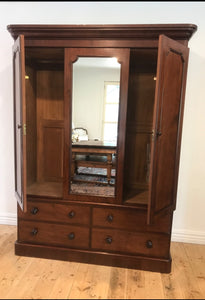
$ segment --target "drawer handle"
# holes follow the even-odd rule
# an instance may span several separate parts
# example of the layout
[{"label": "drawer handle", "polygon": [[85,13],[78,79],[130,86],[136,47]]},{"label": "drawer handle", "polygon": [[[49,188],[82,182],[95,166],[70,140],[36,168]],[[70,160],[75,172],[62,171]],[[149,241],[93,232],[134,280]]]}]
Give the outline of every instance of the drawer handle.
[{"label": "drawer handle", "polygon": [[33,207],[31,210],[31,214],[36,215],[39,211],[40,210],[36,207]]},{"label": "drawer handle", "polygon": [[38,231],[38,229],[37,228],[33,228],[31,232],[31,233],[33,236],[37,235]]},{"label": "drawer handle", "polygon": [[68,215],[71,219],[72,218],[75,216],[75,211],[71,210]]},{"label": "drawer handle", "polygon": [[107,216],[107,220],[110,224],[111,223],[113,222],[113,218],[114,218],[112,214],[110,214]]},{"label": "drawer handle", "polygon": [[153,244],[151,240],[147,240],[146,243],[146,247],[148,248],[152,248],[153,246]]},{"label": "drawer handle", "polygon": [[112,237],[109,236],[108,238],[107,236],[105,240],[107,244],[111,244],[112,242]]},{"label": "drawer handle", "polygon": [[68,236],[69,240],[73,240],[75,238],[75,234],[76,233],[72,232],[71,233],[70,232]]}]

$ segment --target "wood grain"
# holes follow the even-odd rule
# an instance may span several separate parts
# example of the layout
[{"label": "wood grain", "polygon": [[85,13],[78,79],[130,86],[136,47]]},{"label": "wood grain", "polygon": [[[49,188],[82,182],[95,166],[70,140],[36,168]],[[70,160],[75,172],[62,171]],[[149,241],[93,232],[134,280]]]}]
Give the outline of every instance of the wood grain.
[{"label": "wood grain", "polygon": [[[65,51],[65,68],[64,72],[65,76],[65,82],[64,86],[65,92],[64,96],[65,118],[65,145],[66,149],[65,154],[65,165],[68,166],[71,159],[71,137],[70,139],[71,131],[72,109],[72,63],[76,61],[78,57],[82,56],[91,57],[116,57],[118,61],[121,65],[121,69],[120,100],[119,112],[118,135],[117,146],[116,177],[116,190],[114,200],[116,204],[121,204],[122,200],[122,189],[124,158],[124,146],[126,118],[127,102],[128,77],[129,69],[129,49],[107,48],[102,49],[100,48],[66,48]],[[72,176],[70,168],[65,168],[65,181],[69,182]],[[64,198],[72,199],[72,195],[68,194],[66,185],[65,184]],[[82,200],[84,201],[86,197],[81,196]],[[94,200],[97,201],[93,196]],[[112,200],[110,198],[110,203]]]},{"label": "wood grain", "polygon": [[173,266],[171,274],[164,274],[120,268],[108,267],[60,261],[15,256],[13,250],[13,245],[16,238],[16,226],[0,225],[0,294],[2,299],[97,299],[152,299],[156,298],[161,299],[204,299],[205,293],[205,245],[179,243],[173,242],[171,246],[173,257]]},{"label": "wood grain", "polygon": [[30,67],[26,66],[26,75],[29,77],[25,80],[26,88],[26,127],[26,154],[27,162],[26,160],[27,174],[27,186],[36,181],[36,162],[37,158],[36,145],[37,141],[36,120],[36,74],[34,69]]},{"label": "wood grain", "polygon": [[[74,291],[67,289],[67,298],[90,297],[126,297],[126,288],[129,284],[127,271],[122,275],[120,268],[117,282],[112,278],[113,293],[106,292],[108,285],[106,281],[102,293],[98,291],[103,285],[98,284],[109,276],[109,270],[107,275],[97,273],[91,264],[97,264],[166,273],[171,271],[170,241],[173,209],[175,209],[182,123],[188,55],[188,40],[198,27],[192,24],[178,24],[148,25],[11,25],[7,27],[15,40],[16,58],[14,55],[14,70],[17,76],[14,77],[14,88],[23,93],[16,93],[15,118],[14,122],[20,130],[25,122],[26,104],[24,95],[25,86],[24,69],[24,45],[26,61],[32,70],[36,88],[34,92],[27,88],[27,95],[31,94],[31,106],[27,108],[28,118],[32,115],[31,122],[37,137],[30,139],[27,151],[35,147],[33,155],[27,163],[36,165],[36,171],[29,174],[33,179],[36,175],[37,183],[44,184],[50,193],[42,192],[42,185],[32,185],[32,192],[37,189],[36,197],[37,201],[56,203],[57,197],[61,201],[74,201],[80,205],[86,204],[90,212],[89,225],[69,223],[63,224],[63,219],[50,221],[49,211],[45,213],[45,219],[30,219],[27,213],[18,219],[18,239],[15,245],[15,254],[25,256],[89,263],[88,267],[82,265],[79,281],[88,279],[83,289],[73,282]],[[116,191],[114,197],[75,193],[71,193],[70,184],[72,177],[70,165],[72,153],[71,149],[72,75],[72,64],[79,56],[92,57],[116,57],[121,66],[121,73],[118,136],[116,159]],[[26,137],[17,129],[16,141],[16,170],[19,175],[23,165],[22,176],[17,176],[16,187],[21,205],[26,198],[26,175]],[[55,279],[47,274],[47,266],[42,262],[42,276],[34,281],[34,287],[29,283],[35,298],[46,297],[46,290],[50,290]],[[152,273],[145,273],[144,279],[145,298],[148,298],[149,290],[153,291],[153,298],[160,298],[169,294],[162,286],[162,281]],[[114,217],[113,227],[108,227],[104,220],[97,228],[93,225],[96,220],[94,210],[101,202],[102,206],[120,208],[123,212],[113,213]],[[184,296],[198,297],[195,279],[192,272],[189,278],[185,273],[180,280],[176,280],[176,285],[180,282],[179,290],[187,279],[185,293],[180,293]],[[134,216],[124,213],[130,207],[144,211],[139,216],[144,221],[147,212],[147,224],[136,224],[134,218],[138,216],[138,211]],[[8,285],[15,281],[14,286],[23,281],[24,275],[19,273],[16,278],[12,277]],[[184,267],[181,263],[184,254],[180,254],[175,269],[180,271]],[[31,293],[24,288],[23,297],[31,297]],[[21,96],[23,96],[22,108],[23,124],[21,122]],[[187,273],[188,259],[183,262]],[[162,278],[169,283],[170,277]],[[2,294],[6,295],[6,284]],[[17,43],[19,34],[21,43]],[[52,189],[55,193],[50,198]],[[131,223],[138,225],[131,228]],[[90,274],[91,268],[95,274]],[[98,211],[101,218],[103,213]],[[121,291],[115,290],[120,286]],[[160,220],[161,215],[166,218]],[[119,222],[124,219],[124,223]]]},{"label": "wood grain", "polygon": [[110,39],[135,39],[139,38],[144,39],[152,39],[156,38],[161,34],[165,34],[173,38],[184,40],[188,40],[193,34],[197,30],[197,26],[193,24],[152,24],[151,26],[148,24],[135,24],[123,25],[119,24],[115,25],[105,24],[103,26],[94,24],[95,25],[39,25],[41,24],[33,25],[28,24],[22,25],[7,25],[7,29],[15,40],[22,31],[27,39],[30,40],[37,35],[39,39],[43,42],[44,39],[49,37],[49,39],[73,39],[73,32],[75,32],[75,37],[78,39],[93,39],[98,38],[105,39],[106,37]]},{"label": "wood grain", "polygon": [[161,35],[159,38],[159,46],[158,57],[157,74],[154,109],[153,124],[154,134],[152,142],[150,158],[150,190],[148,212],[148,224],[153,223],[153,216],[159,213],[163,213],[169,207],[175,208],[176,202],[176,193],[178,177],[179,161],[181,138],[183,110],[184,104],[184,93],[186,78],[189,49],[188,48],[173,40]]},{"label": "wood grain", "polygon": [[19,35],[18,39],[14,42],[13,49],[13,78],[14,82],[13,86],[14,104],[14,147],[15,169],[15,189],[17,200],[23,211],[26,211],[26,175],[26,137],[25,133],[26,119],[26,104],[25,81],[25,67],[24,60],[25,62],[24,41],[24,35]]},{"label": "wood grain", "polygon": [[[126,132],[125,153],[124,184],[124,202],[131,198],[133,203],[141,203],[148,204],[148,188],[149,184],[148,180],[149,176],[149,161],[151,140],[154,102],[155,85],[156,81],[154,79],[156,72],[157,53],[155,49],[147,49],[142,51],[141,49],[131,49],[130,56],[130,66],[129,77],[128,98]],[[147,191],[144,194],[143,201],[141,196],[143,191]]]},{"label": "wood grain", "polygon": [[27,194],[30,195],[35,195],[46,196],[62,198],[62,182],[51,182],[47,181],[49,182],[35,182],[28,186],[27,189]]},{"label": "wood grain", "polygon": [[[44,155],[45,157],[45,127],[45,120],[51,122],[51,119],[54,123],[54,125],[50,124],[53,129],[52,134],[50,131],[50,137],[54,135],[54,139],[57,139],[56,142],[58,146],[57,140],[60,140],[60,147],[56,146],[56,149],[51,149],[56,151],[60,155],[58,160],[61,168],[62,169],[62,140],[62,129],[59,133],[59,128],[57,135],[54,127],[57,121],[63,121],[64,109],[64,98],[63,94],[64,88],[63,71],[38,71],[37,74],[37,138],[37,180],[42,181],[46,180],[44,170],[46,169],[45,164]],[[59,172],[62,177],[62,170],[54,170],[54,177],[60,177]],[[51,157],[47,157],[46,165],[50,164],[53,166],[52,162]]]}]

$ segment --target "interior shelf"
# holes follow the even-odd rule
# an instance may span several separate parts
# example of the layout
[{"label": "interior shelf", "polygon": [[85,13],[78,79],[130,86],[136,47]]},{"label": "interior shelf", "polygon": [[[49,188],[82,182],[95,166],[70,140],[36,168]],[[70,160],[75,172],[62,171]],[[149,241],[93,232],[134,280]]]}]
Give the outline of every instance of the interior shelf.
[{"label": "interior shelf", "polygon": [[61,182],[35,182],[33,183],[27,187],[27,193],[28,195],[47,196],[54,197],[58,197],[62,198],[63,194],[63,183]]}]

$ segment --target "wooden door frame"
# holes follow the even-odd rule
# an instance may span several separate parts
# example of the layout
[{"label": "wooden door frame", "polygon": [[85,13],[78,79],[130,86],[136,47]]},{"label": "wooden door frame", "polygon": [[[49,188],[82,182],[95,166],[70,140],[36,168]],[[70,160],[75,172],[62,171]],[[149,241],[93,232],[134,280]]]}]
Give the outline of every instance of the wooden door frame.
[{"label": "wooden door frame", "polygon": [[[22,210],[22,211],[26,212],[27,210],[26,182],[26,106],[25,83],[25,54],[24,39],[24,35],[19,35],[13,46],[13,82],[14,104],[14,142],[15,150],[14,148],[15,164],[15,191],[18,203]],[[17,153],[16,130],[21,130],[21,149],[17,149],[21,154],[21,170],[20,174],[21,178],[21,194],[20,196],[17,190],[17,176],[19,176],[17,173],[17,159],[16,157]],[[16,124],[16,119],[17,109],[16,105],[17,99],[18,97],[21,105],[19,109],[20,117],[20,124]],[[16,74],[16,70],[15,61],[17,58],[17,52],[18,54],[19,74]],[[19,79],[19,90],[17,90],[16,83],[16,76],[19,76],[18,81]]]},{"label": "wooden door frame", "polygon": [[[125,135],[127,104],[128,76],[129,78],[129,59],[130,49],[106,48],[65,48],[65,64],[64,68],[65,82],[64,81],[65,94],[64,98],[65,104],[65,114],[64,118],[65,122],[65,147],[64,156],[65,160],[64,169],[64,198],[72,200],[78,200],[96,202],[102,202],[109,203],[122,204],[123,184],[124,151],[125,149]],[[69,160],[71,163],[71,151],[67,149],[71,149],[71,132],[72,124],[71,126],[72,112],[72,63],[76,61],[79,56],[94,57],[117,57],[119,63],[121,63],[121,72],[120,97],[120,101],[118,125],[117,161],[118,160],[116,168],[117,169],[116,174],[117,174],[116,181],[116,188],[115,197],[105,197],[89,195],[81,195],[73,194],[69,193],[70,172],[69,167]]]}]

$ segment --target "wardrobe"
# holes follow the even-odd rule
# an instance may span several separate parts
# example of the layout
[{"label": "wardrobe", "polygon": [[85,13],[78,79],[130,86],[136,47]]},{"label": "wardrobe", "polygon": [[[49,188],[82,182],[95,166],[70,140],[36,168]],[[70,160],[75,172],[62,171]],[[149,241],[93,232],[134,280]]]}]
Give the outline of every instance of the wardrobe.
[{"label": "wardrobe", "polygon": [[185,93],[189,51],[188,41],[197,29],[195,24],[153,24],[149,25],[8,25],[7,28],[14,40],[13,52],[14,133],[15,155],[15,191],[18,202],[18,232],[14,250],[16,255],[54,259],[138,269],[166,273],[171,272],[171,260],[170,247],[173,213],[176,207],[176,201]]}]

